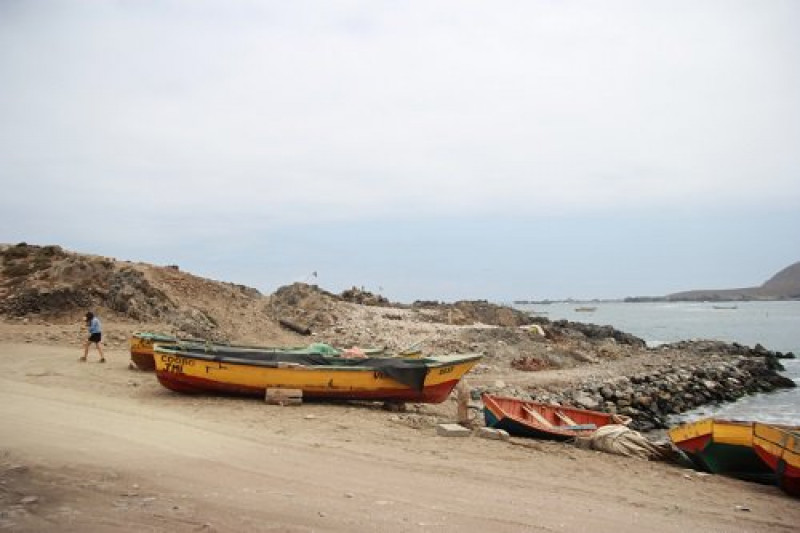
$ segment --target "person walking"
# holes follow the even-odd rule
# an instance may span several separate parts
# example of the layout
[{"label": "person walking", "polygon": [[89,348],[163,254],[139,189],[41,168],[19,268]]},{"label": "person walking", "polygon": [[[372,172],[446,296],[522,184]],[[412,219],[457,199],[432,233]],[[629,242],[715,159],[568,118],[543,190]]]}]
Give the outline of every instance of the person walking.
[{"label": "person walking", "polygon": [[83,362],[87,361],[88,352],[91,344],[95,344],[100,356],[99,362],[104,363],[106,362],[103,351],[101,342],[102,336],[102,329],[100,321],[92,312],[87,312],[85,316],[87,326],[89,334],[84,346],[84,355],[78,360]]}]

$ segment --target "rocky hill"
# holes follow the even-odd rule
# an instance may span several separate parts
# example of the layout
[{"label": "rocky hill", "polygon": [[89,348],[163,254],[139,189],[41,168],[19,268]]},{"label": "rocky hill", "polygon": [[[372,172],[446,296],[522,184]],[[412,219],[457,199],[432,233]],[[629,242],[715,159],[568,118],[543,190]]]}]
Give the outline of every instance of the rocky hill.
[{"label": "rocky hill", "polygon": [[756,300],[800,300],[800,261],[783,269],[760,286],[745,288],[715,290],[717,289],[687,291],[671,294],[665,297],[666,300],[675,301],[733,301]]},{"label": "rocky hill", "polygon": [[428,352],[485,352],[489,358],[510,362],[519,358],[543,368],[570,366],[598,359],[598,345],[603,344],[604,354],[618,354],[645,346],[641,340],[610,328],[543,321],[518,310],[480,300],[449,303],[419,301],[409,305],[395,304],[380,296],[353,287],[337,295],[311,285],[298,283],[282,287],[269,296],[239,284],[204,279],[181,270],[178,266],[159,266],[67,251],[60,247],[22,244],[0,246],[0,316],[8,320],[38,321],[53,324],[77,324],[90,308],[106,321],[125,325],[124,331],[146,329],[164,333],[254,344],[303,344],[320,341],[341,346],[381,346],[395,351],[417,346]]},{"label": "rocky hill", "polygon": [[253,337],[253,332],[263,329],[267,337],[271,331],[278,334],[279,328],[269,318],[268,300],[256,290],[241,285],[212,281],[183,272],[176,266],[160,267],[99,256],[73,253],[56,246],[37,246],[21,244],[0,247],[0,314],[9,317],[40,317],[55,323],[77,322],[89,308],[106,319],[141,324],[158,324],[169,332],[215,339],[231,337],[242,338]]},{"label": "rocky hill", "polygon": [[768,295],[775,297],[786,297],[794,299],[800,299],[800,261],[785,268],[776,274],[766,282],[759,288],[762,293]]}]

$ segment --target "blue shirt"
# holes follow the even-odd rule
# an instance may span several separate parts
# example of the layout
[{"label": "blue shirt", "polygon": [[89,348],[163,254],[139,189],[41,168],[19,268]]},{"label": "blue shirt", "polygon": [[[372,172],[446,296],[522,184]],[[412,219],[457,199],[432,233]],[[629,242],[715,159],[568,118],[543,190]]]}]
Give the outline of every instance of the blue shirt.
[{"label": "blue shirt", "polygon": [[93,334],[97,333],[101,333],[101,324],[98,318],[94,317],[95,318],[92,318],[89,324],[89,333]]}]

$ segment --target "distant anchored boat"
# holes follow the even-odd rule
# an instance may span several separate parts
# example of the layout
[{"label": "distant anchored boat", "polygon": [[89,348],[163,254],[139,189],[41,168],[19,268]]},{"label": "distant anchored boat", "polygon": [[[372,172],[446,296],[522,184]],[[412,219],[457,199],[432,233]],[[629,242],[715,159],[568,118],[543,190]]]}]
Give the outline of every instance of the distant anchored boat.
[{"label": "distant anchored boat", "polygon": [[575,310],[577,312],[593,312],[597,310],[597,307],[587,306],[576,307]]},{"label": "distant anchored boat", "polygon": [[712,305],[713,309],[722,310],[729,310],[738,309],[738,305]]}]

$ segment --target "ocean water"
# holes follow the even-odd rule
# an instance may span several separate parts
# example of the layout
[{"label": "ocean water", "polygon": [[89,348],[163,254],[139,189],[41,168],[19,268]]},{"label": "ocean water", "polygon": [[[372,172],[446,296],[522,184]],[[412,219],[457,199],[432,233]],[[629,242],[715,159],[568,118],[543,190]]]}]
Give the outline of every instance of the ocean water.
[{"label": "ocean water", "polygon": [[[651,346],[683,340],[708,339],[737,342],[751,347],[760,344],[770,350],[793,353],[800,358],[800,302],[761,302],[711,303],[661,302],[637,303],[609,302],[584,304],[566,303],[515,305],[518,309],[538,313],[552,320],[564,319],[611,326],[644,339]],[[782,373],[799,384],[797,388],[749,396],[732,403],[704,407],[681,415],[680,420],[692,420],[706,416],[717,416],[735,419],[760,421],[800,425],[800,359],[782,359],[786,370]],[[582,312],[575,309],[594,306],[594,311]]]}]

